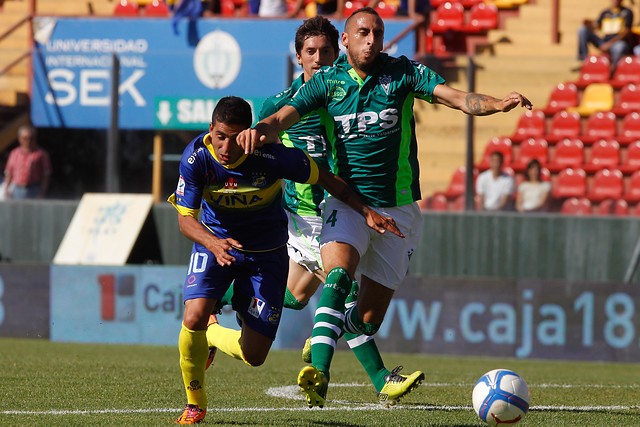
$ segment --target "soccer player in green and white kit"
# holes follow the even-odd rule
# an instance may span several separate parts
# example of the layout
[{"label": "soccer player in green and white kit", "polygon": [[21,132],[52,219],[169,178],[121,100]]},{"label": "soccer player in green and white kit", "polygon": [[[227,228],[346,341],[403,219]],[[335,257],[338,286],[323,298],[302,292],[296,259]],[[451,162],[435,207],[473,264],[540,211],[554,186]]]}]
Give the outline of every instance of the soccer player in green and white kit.
[{"label": "soccer player in green and white kit", "polygon": [[[413,107],[415,98],[445,105],[471,115],[485,115],[509,111],[519,105],[531,109],[531,101],[514,91],[502,99],[480,94],[460,91],[446,85],[444,79],[425,66],[403,57],[395,58],[383,53],[384,23],[375,10],[366,7],[357,10],[347,19],[342,37],[348,55],[338,58],[333,67],[320,69],[296,94],[289,105],[238,135],[237,141],[248,153],[263,143],[275,141],[278,134],[312,111],[317,110],[323,122],[332,129],[329,139],[335,172],[362,196],[366,203],[385,215],[393,217],[406,238],[402,239],[390,235],[376,236],[357,224],[354,217],[343,204],[331,197],[327,198],[321,235],[321,252],[324,270],[328,273],[315,316],[312,337],[312,366],[305,366],[298,375],[298,383],[305,393],[310,406],[324,406],[330,375],[330,366],[337,340],[343,332],[374,335],[380,327],[394,292],[406,276],[410,258],[421,235],[422,218],[416,202],[421,199]],[[362,274],[357,304],[345,311],[344,305],[357,267]]]}]

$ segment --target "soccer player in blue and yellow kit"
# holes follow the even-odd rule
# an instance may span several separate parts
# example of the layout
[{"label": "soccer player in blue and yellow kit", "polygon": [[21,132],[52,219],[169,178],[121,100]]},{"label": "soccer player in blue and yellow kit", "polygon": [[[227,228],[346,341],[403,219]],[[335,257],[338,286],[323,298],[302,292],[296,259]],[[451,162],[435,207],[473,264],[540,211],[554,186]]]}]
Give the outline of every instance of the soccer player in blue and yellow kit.
[{"label": "soccer player in blue and yellow kit", "polygon": [[[356,10],[347,20],[341,40],[348,53],[336,61],[333,67],[321,69],[299,90],[290,103],[238,136],[237,140],[247,153],[267,142],[275,141],[278,134],[291,126],[311,111],[317,110],[325,124],[332,130],[328,136],[334,162],[332,171],[340,176],[375,209],[394,218],[406,238],[400,239],[390,235],[376,236],[357,224],[354,217],[341,202],[332,197],[327,198],[321,235],[321,255],[327,278],[316,312],[312,337],[312,366],[303,367],[298,376],[298,383],[305,393],[309,406],[324,406],[329,381],[330,367],[337,340],[343,332],[374,335],[380,327],[394,292],[406,275],[411,257],[421,234],[422,217],[416,202],[420,200],[419,175],[413,108],[414,98],[445,105],[472,115],[485,115],[509,111],[519,105],[532,109],[531,103],[519,93],[513,92],[502,99],[480,94],[460,91],[446,85],[444,79],[428,68],[403,57],[395,58],[383,53],[384,23],[375,10],[367,7]],[[357,267],[361,273],[360,293],[356,305],[345,311],[344,305]]]},{"label": "soccer player in blue and yellow kit", "polygon": [[[209,132],[196,137],[185,149],[180,164],[180,176],[177,187],[168,201],[178,210],[178,223],[181,232],[194,242],[184,287],[185,312],[178,342],[181,370],[187,396],[187,406],[177,422],[181,424],[195,424],[205,419],[207,404],[204,377],[209,347],[214,347],[252,366],[259,366],[265,361],[279,324],[288,272],[287,241],[287,220],[281,204],[281,178],[303,183],[319,184],[364,216],[366,224],[381,233],[388,230],[401,236],[392,219],[384,217],[363,204],[356,193],[334,175],[318,167],[305,151],[274,144],[246,155],[236,142],[237,135],[252,124],[252,113],[249,104],[241,98],[225,97],[218,102],[213,112]],[[210,314],[233,281],[235,289],[234,308],[242,325],[241,331],[230,330],[217,324],[207,327]],[[197,216],[202,208],[200,221]]]}]

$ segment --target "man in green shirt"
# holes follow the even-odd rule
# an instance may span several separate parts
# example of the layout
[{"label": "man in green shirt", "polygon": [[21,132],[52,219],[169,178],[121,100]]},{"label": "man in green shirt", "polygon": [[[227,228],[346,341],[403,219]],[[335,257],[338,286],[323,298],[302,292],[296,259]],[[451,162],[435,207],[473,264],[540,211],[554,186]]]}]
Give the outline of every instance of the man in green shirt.
[{"label": "man in green shirt", "polygon": [[[403,57],[395,58],[383,53],[384,22],[372,8],[363,8],[354,12],[346,21],[342,39],[348,55],[338,58],[333,67],[320,69],[296,94],[290,103],[238,136],[238,142],[247,152],[264,143],[276,140],[278,133],[287,129],[311,111],[317,110],[322,120],[333,131],[328,134],[334,171],[360,194],[364,201],[384,215],[393,217],[406,238],[389,235],[376,236],[359,226],[348,208],[332,197],[327,198],[321,235],[321,256],[327,277],[314,321],[312,336],[312,366],[304,367],[298,377],[298,383],[305,393],[309,406],[324,406],[328,386],[330,365],[338,338],[344,332],[374,335],[380,327],[394,292],[406,275],[411,257],[421,235],[422,218],[416,202],[421,199],[413,107],[415,97],[434,103],[439,103],[472,115],[485,115],[509,111],[519,105],[531,109],[530,101],[515,91],[500,99],[477,93],[467,93],[447,86],[443,78],[425,66]],[[345,311],[344,304],[357,268],[361,274],[360,289],[357,304]]]}]

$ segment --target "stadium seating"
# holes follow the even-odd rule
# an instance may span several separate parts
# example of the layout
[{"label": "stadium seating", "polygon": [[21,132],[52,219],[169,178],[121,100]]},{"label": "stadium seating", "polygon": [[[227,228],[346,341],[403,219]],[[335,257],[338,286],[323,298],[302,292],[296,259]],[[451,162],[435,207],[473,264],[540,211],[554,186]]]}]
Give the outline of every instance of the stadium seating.
[{"label": "stadium seating", "polygon": [[124,0],[120,0],[116,5],[114,11],[114,16],[123,17],[137,17],[139,14],[139,9],[137,3],[132,1]]},{"label": "stadium seating", "polygon": [[514,132],[509,138],[515,142],[524,140],[528,138],[532,138],[543,137],[545,133],[545,115],[543,111],[536,109],[528,110],[522,113],[516,126],[516,130]]},{"label": "stadium seating", "polygon": [[520,6],[527,3],[529,1],[527,0],[487,0],[488,3],[493,4],[499,9],[516,9]]},{"label": "stadium seating", "polygon": [[583,117],[589,116],[600,111],[610,111],[614,105],[614,91],[612,86],[607,83],[593,83],[586,86],[582,95],[579,105],[575,107],[566,108],[568,112],[578,112]]},{"label": "stadium seating", "polygon": [[[447,188],[443,194],[448,198],[446,199],[452,200],[462,195],[464,195],[466,187],[466,168],[462,166],[456,169],[453,174]],[[477,175],[478,170],[474,170],[474,182]]]},{"label": "stadium seating", "polygon": [[558,112],[570,108],[579,106],[579,98],[577,86],[574,83],[568,82],[566,83],[559,83],[552,91],[546,106],[542,111],[543,111],[546,116],[551,116]]},{"label": "stadium seating", "polygon": [[462,195],[453,200],[450,204],[449,206],[449,210],[455,212],[461,212],[465,210],[465,197],[466,196]]},{"label": "stadium seating", "polygon": [[640,85],[630,84],[625,86],[620,90],[616,101],[612,110],[617,116],[623,116],[635,111],[640,111]]},{"label": "stadium seating", "polygon": [[584,88],[589,85],[595,83],[607,83],[610,78],[611,67],[609,58],[604,55],[589,55],[583,62],[581,68],[579,78],[575,83],[578,88]]},{"label": "stadium seating", "polygon": [[626,150],[626,155],[618,168],[626,175],[630,175],[636,171],[640,170],[640,141],[635,141],[628,146]]},{"label": "stadium seating", "polygon": [[635,203],[640,202],[640,171],[636,171],[630,177],[625,191],[623,197],[627,202],[631,203]]},{"label": "stadium seating", "polygon": [[593,144],[589,161],[584,164],[583,169],[588,173],[594,173],[605,168],[617,168],[620,163],[620,147],[617,141],[613,140],[600,140]]},{"label": "stadium seating", "polygon": [[591,187],[586,196],[587,198],[593,202],[599,202],[608,198],[615,199],[622,198],[624,191],[624,182],[622,173],[616,169],[602,169],[595,174]]},{"label": "stadium seating", "polygon": [[589,116],[585,124],[584,130],[581,135],[581,139],[586,145],[602,139],[610,139],[615,138],[617,131],[617,123],[616,116],[613,112],[607,111],[609,112],[598,112]]},{"label": "stadium seating", "polygon": [[158,0],[153,0],[145,6],[142,10],[142,15],[149,17],[166,17],[170,16],[170,11],[167,5],[164,1]]},{"label": "stadium seating", "polygon": [[544,136],[548,143],[552,144],[566,138],[578,138],[581,133],[581,119],[579,114],[575,112],[561,111],[553,115],[551,119],[548,132]]},{"label": "stadium seating", "polygon": [[627,202],[623,199],[606,199],[592,208],[592,213],[596,215],[609,215],[624,216],[629,214],[629,207]]},{"label": "stadium seating", "polygon": [[561,171],[558,175],[552,189],[552,194],[555,199],[563,199],[573,197],[584,197],[587,190],[586,172],[580,168],[568,168]]},{"label": "stadium seating", "polygon": [[557,144],[549,162],[547,166],[551,172],[559,172],[564,169],[569,168],[577,168],[581,167],[584,161],[584,144],[578,139],[564,139]]},{"label": "stadium seating", "polygon": [[461,31],[465,28],[464,21],[464,7],[458,2],[453,2],[449,1],[437,7],[431,21],[430,28],[433,33],[443,33],[449,31]]},{"label": "stadium seating", "polygon": [[490,139],[486,146],[481,160],[478,166],[479,169],[482,170],[489,168],[489,159],[492,153],[498,151],[502,153],[504,158],[503,165],[508,166],[511,164],[513,156],[513,147],[512,140],[508,137],[495,137]]},{"label": "stadium seating", "polygon": [[625,145],[629,144],[636,141],[640,140],[640,113],[634,111],[626,115],[622,120],[621,127],[616,138],[620,144]]},{"label": "stadium seating", "polygon": [[367,5],[364,2],[356,0],[349,0],[345,2],[342,14],[344,18],[348,18],[354,11]]},{"label": "stadium seating", "polygon": [[548,159],[548,143],[542,138],[530,138],[520,143],[516,160],[512,162],[511,166],[516,172],[520,172],[524,171],[531,160],[536,159],[540,162],[542,167],[546,166]]},{"label": "stadium seating", "polygon": [[397,13],[398,7],[394,2],[388,2],[380,1],[375,9],[378,13],[383,19],[390,18],[394,17]]},{"label": "stadium seating", "polygon": [[637,84],[640,83],[640,57],[634,56],[626,56],[621,58],[618,62],[610,83],[615,88],[621,88],[631,83]]},{"label": "stadium seating", "polygon": [[499,21],[498,10],[496,6],[491,4],[487,4],[482,2],[477,2],[470,8],[468,19],[468,23],[465,27],[464,31],[468,33],[481,33],[498,28]]},{"label": "stadium seating", "polygon": [[484,4],[484,0],[459,0],[462,5],[466,8],[468,9],[473,8],[473,6],[480,4]]},{"label": "stadium seating", "polygon": [[571,197],[564,201],[561,206],[560,213],[567,215],[590,215],[592,207],[591,203],[588,199],[581,197]]}]

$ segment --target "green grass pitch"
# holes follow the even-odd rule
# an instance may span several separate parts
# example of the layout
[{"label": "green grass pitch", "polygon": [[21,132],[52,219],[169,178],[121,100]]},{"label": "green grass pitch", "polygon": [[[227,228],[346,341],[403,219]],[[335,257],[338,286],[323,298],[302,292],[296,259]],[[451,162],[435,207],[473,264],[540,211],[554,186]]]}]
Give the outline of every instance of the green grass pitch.
[{"label": "green grass pitch", "polygon": [[[263,367],[251,368],[220,353],[207,373],[209,404],[206,425],[248,426],[483,426],[471,408],[471,392],[476,380],[485,372],[495,368],[510,368],[522,375],[528,383],[532,394],[531,410],[519,426],[640,426],[640,364],[597,363],[391,354],[383,354],[388,368],[401,364],[409,372],[419,369],[426,373],[426,382],[392,409],[385,409],[376,404],[376,396],[363,370],[349,351],[338,351],[334,360],[327,407],[308,409],[295,384],[296,375],[303,365],[298,351],[272,351]],[[53,343],[46,340],[0,339],[0,426],[171,426],[185,405],[185,398],[178,363],[177,347],[166,347]]]}]

